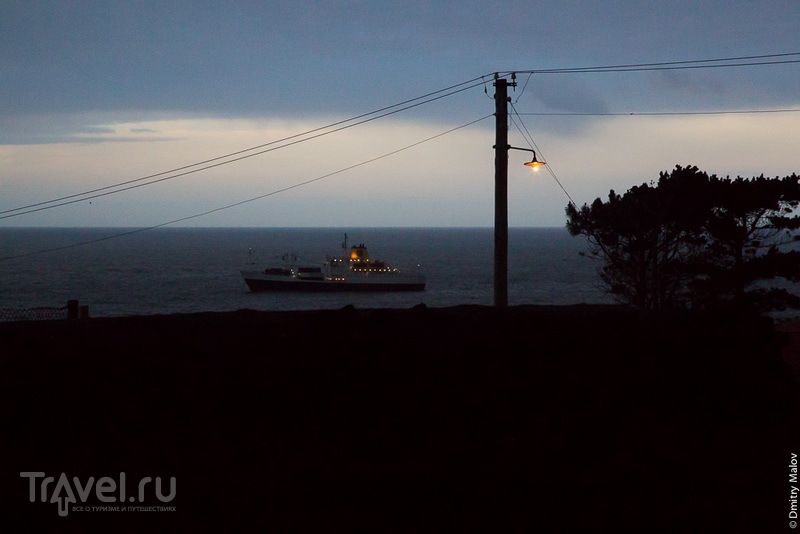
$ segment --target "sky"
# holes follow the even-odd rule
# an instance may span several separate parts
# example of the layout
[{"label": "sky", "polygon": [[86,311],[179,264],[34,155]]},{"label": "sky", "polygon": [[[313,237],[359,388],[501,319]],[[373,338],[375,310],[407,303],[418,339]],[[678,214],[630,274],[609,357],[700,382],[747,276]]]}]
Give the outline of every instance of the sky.
[{"label": "sky", "polygon": [[[731,62],[693,64],[710,68],[579,73],[526,73],[551,69],[659,63],[800,53],[800,0],[529,1],[291,1],[4,1],[0,10],[0,226],[114,226],[373,227],[377,226],[488,227],[494,224],[494,72],[519,72],[511,96],[510,145],[535,149],[549,167],[535,172],[523,165],[531,155],[516,150],[509,153],[509,225],[514,226],[563,226],[570,197],[579,205],[657,178],[659,173],[686,164],[720,176],[784,176],[800,171],[800,113],[780,110],[800,110],[800,63],[729,67]],[[796,54],[761,61],[800,60]],[[435,92],[433,99],[411,100]]]}]

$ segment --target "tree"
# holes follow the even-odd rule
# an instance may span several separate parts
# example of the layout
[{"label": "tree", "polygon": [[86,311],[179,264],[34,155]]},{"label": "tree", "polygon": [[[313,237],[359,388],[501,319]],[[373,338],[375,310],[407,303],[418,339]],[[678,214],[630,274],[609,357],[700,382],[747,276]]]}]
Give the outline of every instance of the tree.
[{"label": "tree", "polygon": [[800,186],[796,175],[783,178],[724,179],[709,175],[692,166],[686,167],[677,166],[671,173],[661,172],[657,181],[630,188],[623,196],[611,191],[605,203],[598,198],[589,206],[567,205],[567,227],[572,235],[585,235],[589,240],[591,253],[603,261],[599,274],[608,291],[619,300],[646,310],[659,310],[688,304],[714,306],[730,302],[740,305],[771,301],[773,306],[789,303],[795,299],[786,291],[768,291],[751,287],[757,281],[781,276],[800,281],[800,263],[797,252],[783,252],[778,249],[792,241],[800,221],[794,212],[800,202]]},{"label": "tree", "polygon": [[800,279],[800,262],[796,251],[785,251],[788,245],[798,240],[796,231],[800,226],[800,217],[795,212],[800,202],[800,187],[797,174],[781,178],[766,178],[762,175],[751,179],[711,177],[709,184],[710,207],[705,225],[708,252],[701,270],[704,275],[694,283],[698,301],[717,302],[730,301],[742,306],[748,305],[763,308],[775,308],[791,304],[797,298],[782,289],[758,287],[758,282],[781,277],[795,281]]},{"label": "tree", "polygon": [[633,187],[622,196],[611,190],[607,203],[597,198],[591,206],[585,205],[580,209],[571,203],[567,208],[567,227],[572,235],[585,235],[589,240],[591,253],[604,261],[599,274],[608,291],[619,300],[646,310],[657,310],[677,306],[684,300],[688,282],[692,277],[687,267],[699,253],[702,218],[697,215],[706,207],[696,205],[708,183],[708,176],[695,167],[677,168],[671,174],[661,173],[657,184],[652,182]]}]

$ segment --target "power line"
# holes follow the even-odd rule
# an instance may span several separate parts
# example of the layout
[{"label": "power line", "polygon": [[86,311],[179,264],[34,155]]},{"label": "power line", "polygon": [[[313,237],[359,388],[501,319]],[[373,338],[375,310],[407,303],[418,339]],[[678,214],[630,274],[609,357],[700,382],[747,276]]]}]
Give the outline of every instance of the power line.
[{"label": "power line", "polygon": [[751,61],[760,59],[764,60],[786,57],[800,56],[800,52],[785,53],[765,55],[678,61],[650,63],[628,64],[601,66],[546,69],[536,69],[509,71],[501,72],[504,77],[515,73],[520,74],[528,73],[533,74],[552,74],[585,73],[646,71],[715,68],[773,65],[800,63],[800,59],[791,59],[771,61]]},{"label": "power line", "polygon": [[[355,126],[449,96],[482,84],[486,91],[485,78],[492,75],[487,74],[407,100],[284,138],[227,154],[154,174],[49,200],[0,211],[0,219],[7,218],[70,204],[129,190],[191,174],[237,161],[310,140]],[[792,63],[800,63],[800,59],[796,60],[766,61],[752,61],[800,56],[800,52],[681,61],[551,69],[541,69],[503,72],[503,77],[517,73],[529,73],[528,82],[531,74],[606,72],[622,72],[638,70],[655,70],[747,66]],[[731,63],[735,61],[749,61],[749,63]],[[388,111],[401,106],[406,106],[400,109]],[[251,154],[246,154],[256,150],[261,151]],[[270,146],[275,148],[259,150]],[[477,84],[469,85],[479,80]],[[435,95],[441,95],[431,99]],[[378,115],[368,119],[372,115]]]},{"label": "power line", "polygon": [[527,112],[517,113],[518,115],[527,116],[681,116],[704,115],[748,114],[788,113],[796,112],[800,112],[800,109],[776,109],[772,110],[739,110],[717,111],[679,112],[578,112]]},{"label": "power line", "polygon": [[163,227],[198,218],[246,204],[272,196],[316,182],[380,160],[410,149],[456,131],[470,126],[494,116],[490,114],[455,127],[392,151],[360,162],[324,175],[272,191],[268,193],[195,214],[147,227],[135,229],[90,240],[16,255],[0,257],[0,262],[14,259],[18,259],[35,255],[69,249],[127,236]]},{"label": "power line", "polygon": [[[513,113],[511,116],[512,121],[515,125],[531,148],[536,150],[542,159],[546,162],[547,160],[541,152],[534,140],[527,127],[522,120],[513,103],[510,103]],[[577,207],[577,205],[558,177],[557,177],[550,164],[546,164],[545,167],[560,188],[565,193],[571,204]],[[514,117],[515,114],[519,122],[524,130],[524,134]]]},{"label": "power line", "polygon": [[[533,74],[559,74],[582,73],[621,72],[717,68],[769,65],[800,63],[800,59],[769,61],[752,61],[800,56],[800,52],[787,53],[764,55],[667,62],[618,65],[553,69],[544,69],[509,71],[502,73],[504,77],[527,73],[528,77],[523,88],[523,93]],[[656,112],[634,113],[519,113],[511,102],[511,107],[519,122],[525,130],[524,134],[512,115],[512,120],[531,148],[535,148],[542,158],[546,160],[533,139],[523,121],[521,115],[534,116],[637,116],[682,115],[709,115],[765,113],[795,112],[799,109],[767,110],[750,110],[699,112]],[[545,167],[573,205],[577,206],[569,193],[558,178],[549,164]],[[499,72],[495,76],[502,76]]]},{"label": "power line", "polygon": [[[80,202],[129,190],[173,179],[224,165],[318,138],[429,103],[473,88],[484,83],[482,76],[410,99],[320,127],[273,141],[213,158],[150,175],[58,198],[0,211],[0,219],[13,217]],[[264,149],[250,154],[246,153]]]},{"label": "power line", "polygon": [[[397,113],[459,93],[480,85],[486,90],[486,79],[492,74],[487,74],[407,100],[284,138],[220,156],[150,175],[45,201],[0,211],[0,219],[13,217],[84,201],[158,183],[231,163],[311,140]],[[509,71],[503,72],[502,77],[528,72],[528,82],[532,74],[608,72],[624,72],[640,70],[658,70],[696,68],[731,67],[794,63],[800,63],[800,59],[794,60],[776,60],[785,57],[800,56],[800,52],[789,53],[682,61],[552,69]],[[771,110],[760,111],[752,110],[736,112],[685,112],[641,113],[637,115],[659,115],[786,112],[799,110]],[[607,116],[624,114],[563,114],[525,113],[525,115],[565,115]],[[753,61],[770,59],[778,61]],[[499,72],[493,76],[501,77]]]},{"label": "power line", "polygon": [[574,69],[575,70],[561,69],[530,70],[516,71],[521,74],[527,73],[536,74],[568,74],[585,73],[628,72],[660,71],[702,69],[717,68],[724,68],[754,66],[774,65],[793,64],[800,63],[800,59],[796,60],[790,60],[767,62],[758,62],[731,64],[722,65],[718,64],[712,65],[688,65],[680,66],[648,67],[616,68]]}]

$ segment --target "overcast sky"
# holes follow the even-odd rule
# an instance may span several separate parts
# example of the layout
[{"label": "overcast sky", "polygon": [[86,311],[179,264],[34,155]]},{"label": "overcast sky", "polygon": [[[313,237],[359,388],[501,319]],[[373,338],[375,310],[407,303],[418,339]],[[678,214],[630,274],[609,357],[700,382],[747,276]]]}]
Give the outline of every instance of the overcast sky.
[{"label": "overcast sky", "polygon": [[[179,220],[178,226],[492,226],[493,214],[494,72],[703,60],[800,52],[800,0],[656,1],[349,2],[227,1],[213,2],[72,2],[0,1],[0,212],[64,197],[80,202],[1,219],[1,226],[151,226]],[[786,175],[800,171],[800,112],[705,114],[710,112],[800,110],[800,62],[777,65],[631,72],[518,74],[516,90],[510,92],[518,116],[508,132],[511,145],[527,147],[526,131],[568,194],[579,204],[656,178],[679,163],[720,175]],[[73,195],[169,171],[289,137],[471,80],[479,81],[474,87],[414,108],[242,160],[130,190],[83,200]],[[511,226],[563,226],[567,197],[550,172],[523,167],[529,155],[513,151],[509,155],[510,219]],[[482,118],[479,122],[422,143],[417,143]],[[799,60],[800,56],[783,56],[762,61]]]}]

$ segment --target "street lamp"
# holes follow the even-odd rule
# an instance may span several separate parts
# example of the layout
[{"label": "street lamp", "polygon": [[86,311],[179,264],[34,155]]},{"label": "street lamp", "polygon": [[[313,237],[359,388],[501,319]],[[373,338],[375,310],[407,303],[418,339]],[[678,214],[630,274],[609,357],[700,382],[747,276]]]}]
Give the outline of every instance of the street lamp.
[{"label": "street lamp", "polygon": [[533,156],[532,161],[523,164],[526,166],[529,166],[535,169],[546,164],[546,163],[538,161],[536,156],[536,152],[532,149],[520,148],[518,147],[508,146],[507,149],[519,150],[532,152]]},{"label": "street lamp", "polygon": [[[533,160],[524,164],[535,169],[546,164],[537,160],[535,151],[531,149],[513,147],[508,144],[508,119],[507,104],[510,99],[507,95],[508,81],[496,75],[494,84],[496,88],[495,99],[496,132],[495,151],[495,208],[494,263],[494,306],[500,308],[505,308],[508,304],[508,269],[507,265],[508,249],[508,149],[533,152]],[[511,86],[516,86],[516,82],[512,78]]]}]

